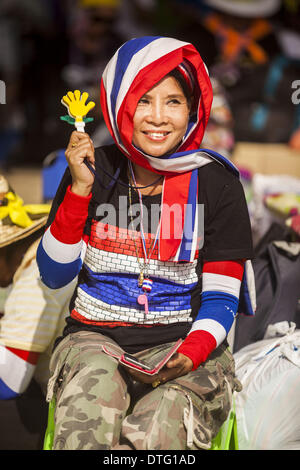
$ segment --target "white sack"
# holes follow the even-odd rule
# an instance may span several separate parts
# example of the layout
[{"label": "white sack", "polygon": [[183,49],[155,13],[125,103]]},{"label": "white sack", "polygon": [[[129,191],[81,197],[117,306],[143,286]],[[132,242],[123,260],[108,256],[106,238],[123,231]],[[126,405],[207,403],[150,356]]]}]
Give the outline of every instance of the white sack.
[{"label": "white sack", "polygon": [[243,386],[243,391],[235,395],[236,410],[238,430],[239,448],[251,450],[300,450],[300,330],[295,330],[295,324],[283,322],[274,325],[270,325],[263,340],[246,346],[233,355],[236,362],[236,373]]}]

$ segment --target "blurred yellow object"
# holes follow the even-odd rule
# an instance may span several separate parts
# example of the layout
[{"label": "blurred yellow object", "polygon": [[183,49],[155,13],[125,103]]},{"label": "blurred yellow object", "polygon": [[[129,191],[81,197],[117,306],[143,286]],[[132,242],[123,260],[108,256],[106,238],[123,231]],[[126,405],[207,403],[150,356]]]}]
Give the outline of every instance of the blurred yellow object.
[{"label": "blurred yellow object", "polygon": [[48,204],[35,204],[23,205],[23,200],[19,196],[12,192],[8,192],[5,196],[6,201],[7,200],[8,204],[0,207],[0,220],[5,219],[8,215],[12,223],[20,227],[26,228],[31,226],[35,221],[27,214],[35,215],[44,214],[48,214],[50,210],[51,206]]},{"label": "blurred yellow object", "polygon": [[119,0],[79,0],[79,7],[88,8],[92,8],[104,6],[111,7],[119,7],[121,3],[121,1]]},{"label": "blurred yellow object", "polygon": [[293,193],[281,193],[283,194],[270,195],[266,196],[265,201],[265,205],[270,209],[283,216],[295,215],[300,214],[300,195]]},{"label": "blurred yellow object", "polygon": [[92,108],[94,108],[95,104],[92,100],[87,105],[86,102],[89,95],[86,91],[81,94],[79,90],[75,90],[74,92],[68,91],[66,95],[64,95],[61,101],[63,105],[67,107],[68,113],[71,117],[75,119],[75,125],[76,129],[80,131],[84,131],[85,124],[83,119]]}]

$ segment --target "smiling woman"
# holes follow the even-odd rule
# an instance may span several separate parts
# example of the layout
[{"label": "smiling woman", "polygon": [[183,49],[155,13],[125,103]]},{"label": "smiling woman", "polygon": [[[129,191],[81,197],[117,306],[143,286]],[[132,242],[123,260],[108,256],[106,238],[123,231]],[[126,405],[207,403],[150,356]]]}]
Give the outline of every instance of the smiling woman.
[{"label": "smiling woman", "polygon": [[[212,100],[212,89],[207,69],[194,45],[170,38],[144,37],[128,41],[112,57],[102,76],[100,102],[104,119],[116,144],[95,149],[87,133],[73,132],[66,151],[68,166],[53,203],[46,231],[39,246],[37,258],[43,282],[52,288],[62,287],[78,275],[78,282],[71,304],[63,336],[58,338],[51,362],[51,376],[48,389],[48,400],[56,399],[54,449],[207,449],[230,411],[232,391],[240,387],[234,376],[234,361],[227,349],[226,338],[237,312],[245,259],[252,257],[251,231],[247,207],[237,169],[222,156],[200,146],[209,117]],[[126,353],[135,356],[137,363],[158,364],[181,337],[182,343],[176,353],[157,374],[150,376],[120,364],[117,358]],[[103,188],[84,164],[86,158],[97,173],[102,175]],[[108,222],[101,208],[112,206],[115,217]],[[133,216],[138,208],[140,215],[139,224],[134,225]],[[112,186],[110,176],[118,172],[119,176]],[[204,207],[203,218],[198,209]]]}]

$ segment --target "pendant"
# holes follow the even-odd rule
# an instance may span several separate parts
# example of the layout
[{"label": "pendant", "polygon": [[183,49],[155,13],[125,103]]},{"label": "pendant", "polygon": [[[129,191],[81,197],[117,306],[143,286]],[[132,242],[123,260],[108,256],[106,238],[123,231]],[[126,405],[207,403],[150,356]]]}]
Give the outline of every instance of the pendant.
[{"label": "pendant", "polygon": [[153,282],[151,279],[147,278],[143,280],[142,287],[143,291],[147,292],[151,292],[152,288]]},{"label": "pendant", "polygon": [[138,278],[138,286],[141,287],[142,287],[144,280],[144,275],[143,271],[141,271]]}]

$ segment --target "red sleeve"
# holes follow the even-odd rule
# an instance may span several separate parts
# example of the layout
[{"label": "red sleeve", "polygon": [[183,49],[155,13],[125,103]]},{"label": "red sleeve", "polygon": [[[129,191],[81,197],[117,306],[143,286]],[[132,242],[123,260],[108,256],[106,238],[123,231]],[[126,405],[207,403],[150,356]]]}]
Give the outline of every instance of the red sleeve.
[{"label": "red sleeve", "polygon": [[70,244],[78,243],[82,238],[84,228],[88,214],[88,208],[92,195],[92,194],[86,197],[80,196],[72,192],[70,186],[68,186],[64,199],[58,209],[54,220],[51,226],[51,232],[55,239],[63,243]]}]

